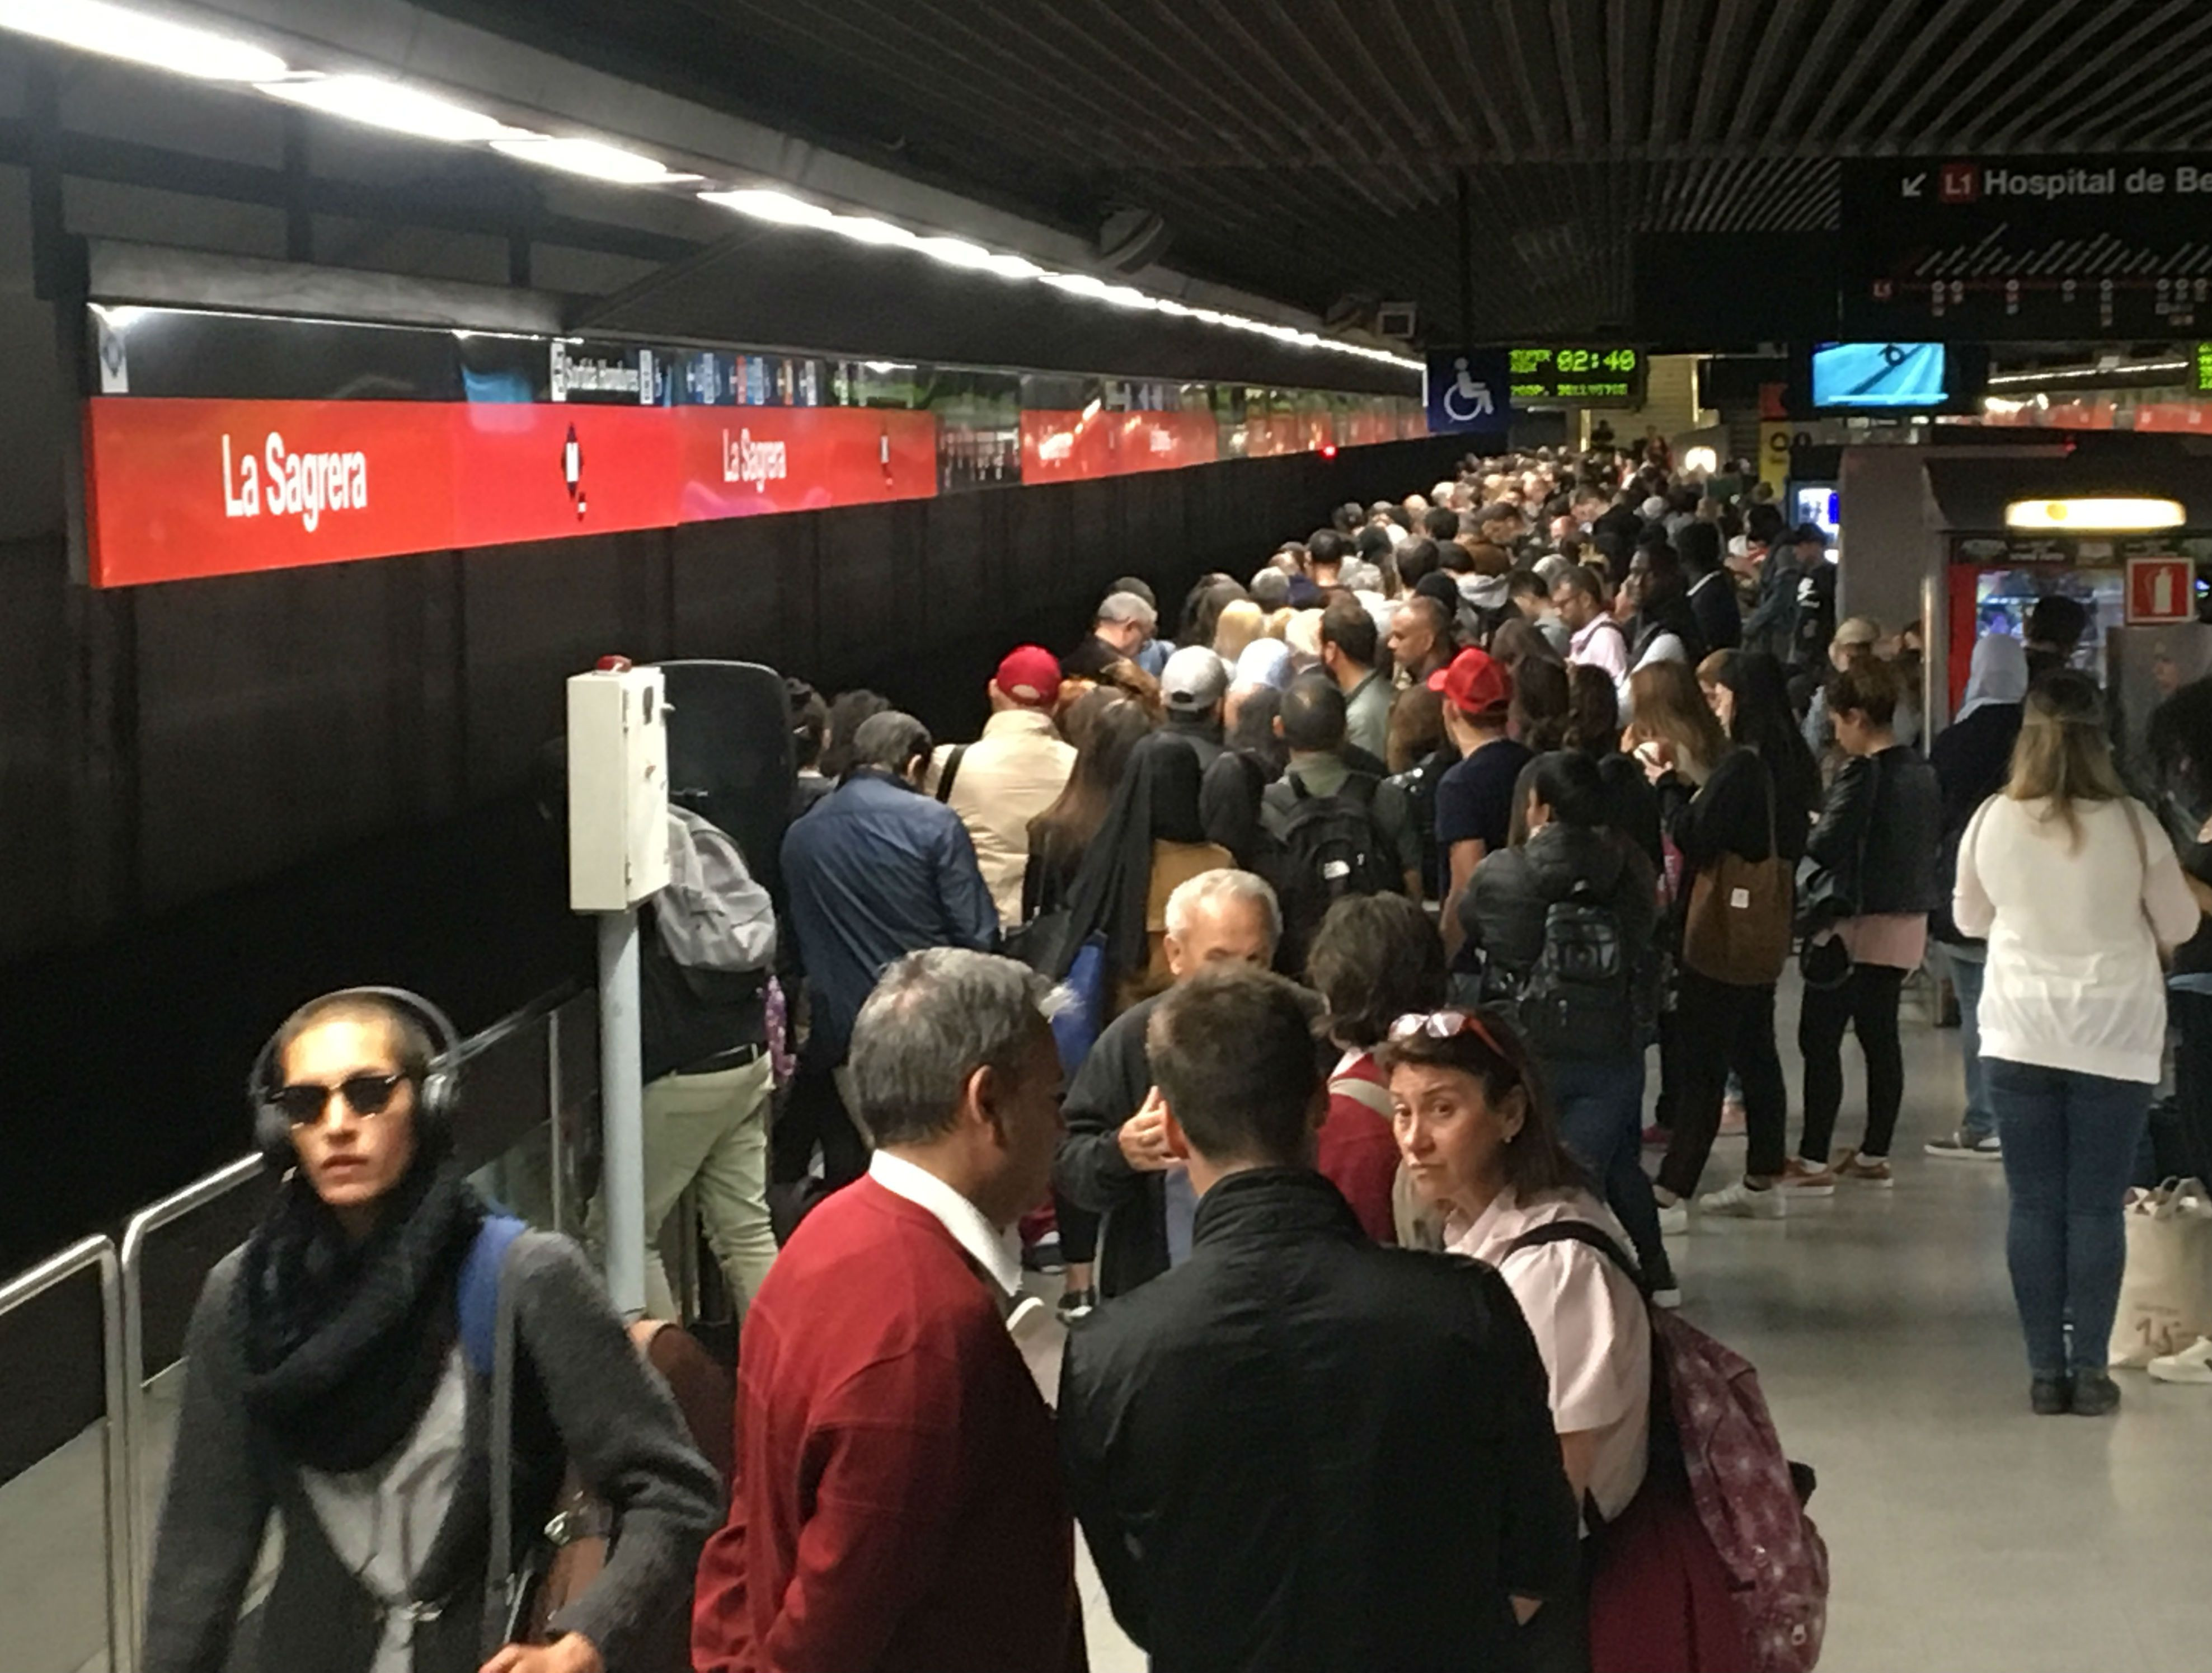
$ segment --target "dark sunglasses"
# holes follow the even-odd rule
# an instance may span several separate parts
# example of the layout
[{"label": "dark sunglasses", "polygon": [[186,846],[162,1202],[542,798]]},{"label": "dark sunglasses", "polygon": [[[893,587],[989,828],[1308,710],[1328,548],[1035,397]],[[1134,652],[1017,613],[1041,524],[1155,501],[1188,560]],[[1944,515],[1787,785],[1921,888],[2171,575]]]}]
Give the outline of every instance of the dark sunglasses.
[{"label": "dark sunglasses", "polygon": [[320,1121],[334,1092],[356,1117],[371,1118],[379,1116],[388,1107],[398,1087],[409,1077],[396,1072],[389,1074],[362,1074],[349,1077],[333,1087],[309,1083],[289,1084],[276,1090],[271,1100],[294,1127],[313,1126]]}]

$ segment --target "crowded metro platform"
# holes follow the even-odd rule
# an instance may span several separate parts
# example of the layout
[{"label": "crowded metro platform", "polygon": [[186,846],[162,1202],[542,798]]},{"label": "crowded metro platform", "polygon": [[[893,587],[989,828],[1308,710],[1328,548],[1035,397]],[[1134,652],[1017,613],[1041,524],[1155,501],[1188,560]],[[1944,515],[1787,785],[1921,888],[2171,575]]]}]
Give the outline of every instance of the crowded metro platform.
[{"label": "crowded metro platform", "polygon": [[[2205,26],[2147,0],[1993,9],[1850,0],[1540,9],[1462,0],[1140,20],[1072,7],[382,0],[0,1],[0,339],[22,374],[0,472],[0,1122],[17,1141],[0,1242],[0,1673],[1710,1673],[2197,1666],[2212,1626],[2197,1472],[2212,1416],[2212,318],[2190,210],[2212,134],[2151,97],[2212,54]],[[2087,113],[2063,95],[2166,33],[2160,69]],[[1253,120],[1295,88],[1310,123]]]}]

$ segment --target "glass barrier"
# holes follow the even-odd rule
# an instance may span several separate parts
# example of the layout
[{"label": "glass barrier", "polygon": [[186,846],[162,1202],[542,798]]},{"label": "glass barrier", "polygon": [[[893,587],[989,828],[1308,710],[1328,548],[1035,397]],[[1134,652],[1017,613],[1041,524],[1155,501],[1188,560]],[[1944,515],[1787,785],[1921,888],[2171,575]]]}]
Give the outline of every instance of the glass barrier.
[{"label": "glass barrier", "polygon": [[[115,1246],[103,1236],[83,1240],[0,1287],[0,1408],[9,1412],[4,1457],[0,1457],[0,1588],[9,1602],[0,1633],[9,1666],[108,1669],[110,1673],[135,1673],[137,1657],[131,1573],[133,1531],[129,1496],[120,1272]],[[96,1503],[100,1514],[95,1525],[84,1511]]]}]

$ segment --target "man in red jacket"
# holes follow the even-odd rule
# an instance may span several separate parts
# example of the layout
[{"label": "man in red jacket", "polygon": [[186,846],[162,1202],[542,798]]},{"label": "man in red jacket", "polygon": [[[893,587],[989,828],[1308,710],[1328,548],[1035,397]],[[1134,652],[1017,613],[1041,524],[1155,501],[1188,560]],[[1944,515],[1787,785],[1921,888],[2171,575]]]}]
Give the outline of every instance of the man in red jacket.
[{"label": "man in red jacket", "polygon": [[1048,984],[1017,962],[963,949],[929,949],[896,960],[859,1013],[849,1061],[861,1115],[879,1144],[866,1176],[818,1207],[784,1248],[747,1316],[738,1370],[736,1487],[729,1520],[703,1554],[692,1623],[695,1667],[705,1673],[1079,1673],[1086,1664],[1074,1576],[1072,1523],[1060,1482],[1052,1417],[1005,1324],[1022,1272],[1007,1230],[1045,1194],[1060,1131],[1060,1068],[1042,1007]]}]

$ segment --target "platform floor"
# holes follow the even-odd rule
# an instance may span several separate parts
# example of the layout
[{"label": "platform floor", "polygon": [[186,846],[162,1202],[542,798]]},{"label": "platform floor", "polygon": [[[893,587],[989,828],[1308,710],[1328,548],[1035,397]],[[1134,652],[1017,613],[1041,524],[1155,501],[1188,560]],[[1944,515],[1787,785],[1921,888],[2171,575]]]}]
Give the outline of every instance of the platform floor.
[{"label": "platform floor", "polygon": [[[1956,1034],[1932,1030],[1907,1010],[1908,1095],[1894,1190],[1844,1189],[1833,1202],[1796,1203],[1787,1222],[1699,1224],[1675,1246],[1692,1316],[1757,1363],[1787,1446],[1821,1473],[1814,1512],[1833,1556],[1834,1591],[1824,1670],[1828,1673],[2197,1673],[2212,1643],[2212,1389],[2161,1387],[2123,1372],[2125,1406],[2115,1420],[2034,1419],[2002,1257],[2005,1192],[1999,1166],[1924,1159],[1921,1141],[1954,1123],[1959,1102]],[[0,1490],[0,1673],[79,1673],[105,1667],[99,1589],[98,1445],[90,1436]],[[1093,1673],[1142,1673],[1145,1659],[1116,1630],[1086,1562],[1085,1589]],[[1058,1331],[1048,1323],[1032,1341],[1032,1360],[1048,1390],[1057,1376]],[[1723,1141],[1708,1183],[1741,1165],[1741,1141]],[[1842,1138],[1852,1137],[1860,1084],[1852,1065]]]}]

